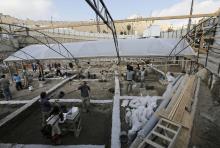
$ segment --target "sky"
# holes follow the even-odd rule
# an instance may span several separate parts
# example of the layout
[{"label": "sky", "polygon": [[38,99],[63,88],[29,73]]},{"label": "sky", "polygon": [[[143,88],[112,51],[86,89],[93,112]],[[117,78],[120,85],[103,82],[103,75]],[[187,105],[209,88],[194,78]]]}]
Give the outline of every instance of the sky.
[{"label": "sky", "polygon": [[[0,0],[0,13],[6,14],[15,17],[23,19],[27,19],[27,18],[35,20],[51,20],[64,21],[74,21],[91,20],[95,18],[95,14],[93,11],[85,1],[86,0]],[[118,19],[132,18],[132,16],[140,16],[144,17],[155,16],[178,15],[185,14],[189,14],[191,0],[103,0],[108,8],[110,13],[115,20]],[[220,0],[194,0],[195,2],[194,9],[194,13],[209,13],[217,11],[220,7]]]}]

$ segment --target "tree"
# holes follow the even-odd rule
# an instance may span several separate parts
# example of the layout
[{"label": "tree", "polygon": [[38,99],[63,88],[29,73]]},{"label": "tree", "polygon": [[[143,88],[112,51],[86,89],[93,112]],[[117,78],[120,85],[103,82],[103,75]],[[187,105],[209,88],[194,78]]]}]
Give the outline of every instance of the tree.
[{"label": "tree", "polygon": [[107,31],[103,30],[103,33],[107,33]]},{"label": "tree", "polygon": [[128,34],[130,34],[131,26],[129,23],[127,26]]},{"label": "tree", "polygon": [[169,27],[167,31],[169,32],[173,32],[175,30],[173,28]]},{"label": "tree", "polygon": [[122,31],[121,30],[120,35],[123,35],[125,33]]}]

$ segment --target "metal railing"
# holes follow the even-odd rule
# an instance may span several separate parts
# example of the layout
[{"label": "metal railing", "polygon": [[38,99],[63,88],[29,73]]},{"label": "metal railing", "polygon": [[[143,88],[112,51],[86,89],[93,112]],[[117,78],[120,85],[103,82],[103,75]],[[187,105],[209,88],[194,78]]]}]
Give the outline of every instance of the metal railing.
[{"label": "metal railing", "polygon": [[[212,66],[208,65],[208,62],[212,60],[213,57],[210,57],[210,53],[215,56],[219,56],[220,54],[220,47],[212,47],[213,41],[212,42],[208,40],[204,40],[206,35],[212,34],[212,38],[215,38],[215,32],[219,27],[219,23],[218,19],[213,17],[210,17],[202,21],[196,25],[189,31],[184,35],[183,35],[179,41],[170,52],[169,56],[177,56],[182,52],[188,47],[190,46],[198,52],[197,54],[196,61],[197,64],[201,64],[208,68],[208,69],[214,73],[219,74],[220,74],[220,60],[217,60],[212,63],[216,64],[218,66],[217,70]],[[178,46],[183,40],[184,40],[188,41],[188,45],[184,47],[177,53],[175,53],[175,51]],[[201,58],[204,57],[205,54],[205,64],[204,62],[200,62]],[[213,50],[215,48],[219,49],[219,51]],[[196,45],[199,45],[199,48],[196,48]],[[199,31],[202,31],[202,33],[197,32]],[[208,26],[203,26],[205,24]],[[217,19],[217,23],[216,21]]]}]

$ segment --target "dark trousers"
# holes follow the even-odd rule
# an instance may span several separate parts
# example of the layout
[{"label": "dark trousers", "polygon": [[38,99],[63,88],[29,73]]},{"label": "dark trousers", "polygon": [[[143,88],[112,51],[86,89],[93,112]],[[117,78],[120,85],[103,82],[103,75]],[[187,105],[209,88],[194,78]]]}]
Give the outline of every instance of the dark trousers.
[{"label": "dark trousers", "polygon": [[22,88],[22,83],[20,82],[16,82],[16,90],[21,90]]},{"label": "dark trousers", "polygon": [[60,70],[57,70],[56,72],[56,76],[62,76],[62,74]]},{"label": "dark trousers", "polygon": [[12,99],[12,96],[9,88],[4,88],[3,90],[3,94],[5,98],[7,101]]}]

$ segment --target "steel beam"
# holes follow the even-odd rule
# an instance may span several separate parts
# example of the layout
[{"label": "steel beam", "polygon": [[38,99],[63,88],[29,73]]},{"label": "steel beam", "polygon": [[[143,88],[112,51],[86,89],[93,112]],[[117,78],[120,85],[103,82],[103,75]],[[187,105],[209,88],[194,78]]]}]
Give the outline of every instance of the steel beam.
[{"label": "steel beam", "polygon": [[[209,17],[216,16],[219,14],[217,13],[211,13],[207,14],[199,14],[187,15],[171,16],[165,16],[153,17],[139,18],[135,19],[131,19],[115,20],[114,23],[116,24],[130,22],[148,21],[161,20],[165,20],[180,19],[197,18]],[[93,26],[98,24],[95,22],[82,22],[80,23],[64,24],[57,25],[55,24],[42,27],[34,27],[30,29],[33,30],[42,30],[46,29],[61,28],[70,28],[74,27],[89,26]],[[103,25],[105,23],[100,22],[99,25]],[[18,29],[17,31],[19,31]],[[23,31],[22,29],[21,31]]]},{"label": "steel beam", "polygon": [[102,1],[104,0],[85,0],[88,4],[94,11],[98,17],[100,17],[105,25],[107,25],[107,27],[111,30],[113,37],[116,51],[118,60],[118,63],[120,63],[120,57],[119,53],[118,40],[115,26],[114,21],[109,12],[104,2]]}]

